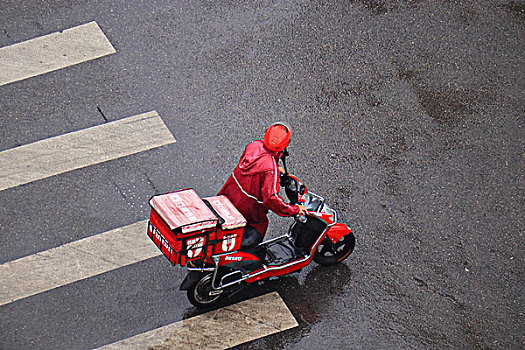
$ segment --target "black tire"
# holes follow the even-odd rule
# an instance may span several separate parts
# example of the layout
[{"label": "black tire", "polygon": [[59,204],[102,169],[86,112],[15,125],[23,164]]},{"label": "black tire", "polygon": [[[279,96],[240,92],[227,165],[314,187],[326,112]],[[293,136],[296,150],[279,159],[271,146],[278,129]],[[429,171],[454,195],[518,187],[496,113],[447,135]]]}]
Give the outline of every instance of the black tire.
[{"label": "black tire", "polygon": [[328,237],[325,237],[319,245],[314,253],[313,260],[317,263],[324,266],[328,266],[336,264],[344,260],[352,253],[355,246],[355,237],[351,231],[350,233],[342,237],[337,243],[333,244],[330,241]]},{"label": "black tire", "polygon": [[212,282],[213,274],[209,273],[204,275],[191,287],[187,291],[187,296],[190,302],[195,306],[199,308],[206,308],[211,307],[217,304],[221,298],[222,294],[210,295],[210,292],[213,291],[212,286]]}]

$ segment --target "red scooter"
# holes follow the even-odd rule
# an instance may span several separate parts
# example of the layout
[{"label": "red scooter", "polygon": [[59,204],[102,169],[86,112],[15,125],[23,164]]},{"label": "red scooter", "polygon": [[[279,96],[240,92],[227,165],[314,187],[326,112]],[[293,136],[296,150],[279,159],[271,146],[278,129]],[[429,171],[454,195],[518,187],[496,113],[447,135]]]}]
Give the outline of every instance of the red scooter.
[{"label": "red scooter", "polygon": [[[296,217],[287,234],[263,242],[253,246],[241,246],[242,235],[250,232],[243,228],[242,216],[223,195],[202,200],[213,214],[206,217],[206,209],[189,189],[153,197],[150,202],[152,209],[148,234],[172,264],[187,265],[188,272],[179,289],[187,291],[187,297],[192,304],[200,308],[212,307],[244,285],[268,278],[281,276],[302,269],[314,261],[322,265],[331,265],[341,262],[351,254],[355,245],[355,238],[350,227],[338,219],[337,212],[328,206],[322,197],[309,191],[299,179],[285,171],[281,176],[281,183],[291,204],[303,204],[309,212],[305,215]],[[177,218],[172,214],[177,210],[181,211]]]}]

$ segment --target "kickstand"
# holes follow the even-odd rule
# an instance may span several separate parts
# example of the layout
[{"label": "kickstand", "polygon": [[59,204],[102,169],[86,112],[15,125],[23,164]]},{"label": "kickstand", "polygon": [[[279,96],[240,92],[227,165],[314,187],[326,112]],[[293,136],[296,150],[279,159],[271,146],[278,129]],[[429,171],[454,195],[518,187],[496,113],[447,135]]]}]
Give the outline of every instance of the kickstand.
[{"label": "kickstand", "polygon": [[230,297],[234,296],[238,293],[242,291],[246,288],[246,285],[244,284],[240,284],[239,288],[236,289],[230,292],[228,296]]}]

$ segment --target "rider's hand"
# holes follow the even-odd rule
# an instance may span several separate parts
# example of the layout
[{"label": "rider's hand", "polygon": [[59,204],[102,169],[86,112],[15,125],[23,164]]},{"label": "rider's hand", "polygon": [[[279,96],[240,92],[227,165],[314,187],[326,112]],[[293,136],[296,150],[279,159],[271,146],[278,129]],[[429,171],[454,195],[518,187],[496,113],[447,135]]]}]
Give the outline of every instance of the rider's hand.
[{"label": "rider's hand", "polygon": [[284,168],[280,167],[278,167],[278,169],[281,174],[285,174],[285,172]]},{"label": "rider's hand", "polygon": [[305,206],[302,205],[298,205],[300,210],[299,215],[305,215],[309,212],[308,211],[305,207]]}]

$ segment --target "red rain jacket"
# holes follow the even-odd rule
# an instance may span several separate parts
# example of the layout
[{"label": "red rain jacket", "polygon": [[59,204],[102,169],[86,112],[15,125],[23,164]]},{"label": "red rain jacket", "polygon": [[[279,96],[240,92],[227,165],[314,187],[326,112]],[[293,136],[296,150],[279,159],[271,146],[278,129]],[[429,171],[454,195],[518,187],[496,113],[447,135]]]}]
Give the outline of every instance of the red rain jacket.
[{"label": "red rain jacket", "polygon": [[247,145],[245,150],[238,164],[229,178],[224,185],[218,194],[227,196],[233,204],[247,220],[247,224],[252,226],[258,230],[264,237],[268,226],[268,220],[267,216],[268,210],[271,210],[280,216],[291,216],[299,214],[300,210],[298,205],[291,205],[283,201],[279,194],[279,178],[280,176],[277,164],[277,155],[265,147],[263,140],[256,140]]}]

